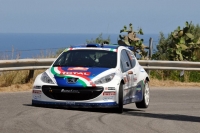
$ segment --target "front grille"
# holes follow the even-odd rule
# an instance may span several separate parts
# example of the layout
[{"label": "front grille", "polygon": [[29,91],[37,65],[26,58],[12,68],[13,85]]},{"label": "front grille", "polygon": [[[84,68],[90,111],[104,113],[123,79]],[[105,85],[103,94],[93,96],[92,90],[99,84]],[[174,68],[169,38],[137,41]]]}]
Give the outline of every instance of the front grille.
[{"label": "front grille", "polygon": [[42,90],[45,95],[50,98],[57,100],[87,100],[92,99],[100,95],[103,91],[103,87],[84,87],[86,88],[80,87],[67,87],[51,86],[42,86]]}]

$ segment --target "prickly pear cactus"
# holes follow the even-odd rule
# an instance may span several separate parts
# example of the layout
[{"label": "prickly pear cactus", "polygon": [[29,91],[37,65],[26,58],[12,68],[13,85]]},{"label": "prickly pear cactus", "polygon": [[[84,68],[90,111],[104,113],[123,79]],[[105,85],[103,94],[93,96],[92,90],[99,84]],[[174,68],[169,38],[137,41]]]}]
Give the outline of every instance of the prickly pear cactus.
[{"label": "prickly pear cactus", "polygon": [[137,34],[143,35],[143,32],[141,28],[140,27],[139,31],[134,31],[131,22],[129,25],[129,29],[128,31],[126,26],[124,26],[124,27],[121,31],[120,29],[120,33],[125,32],[127,32],[127,35],[119,35],[120,40],[118,40],[118,44],[132,46],[134,46],[134,51],[132,52],[137,53],[141,56],[141,59],[146,59],[147,57],[148,52],[146,51],[145,50],[145,49],[149,49],[149,47],[145,46],[143,43],[143,39],[137,38]]},{"label": "prickly pear cactus", "polygon": [[185,26],[182,30],[179,25],[178,28],[171,33],[172,42],[167,50],[168,51],[170,60],[180,60],[178,61],[187,60],[195,60],[196,58],[194,54],[193,53],[200,48],[200,37],[198,41],[194,41],[194,34],[193,36],[190,32],[190,28],[192,23],[191,21],[190,24],[186,21]]}]

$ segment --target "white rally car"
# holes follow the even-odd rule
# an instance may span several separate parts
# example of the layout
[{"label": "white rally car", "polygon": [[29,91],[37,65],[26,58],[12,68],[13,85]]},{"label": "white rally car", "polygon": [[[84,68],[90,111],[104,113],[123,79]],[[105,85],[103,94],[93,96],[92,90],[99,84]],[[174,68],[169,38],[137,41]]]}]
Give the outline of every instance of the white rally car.
[{"label": "white rally car", "polygon": [[135,102],[137,108],[147,108],[149,105],[150,92],[148,83],[149,81],[149,76],[143,68],[138,62],[133,53],[130,49],[134,47],[128,47],[116,45],[107,45],[91,44],[82,45],[71,47],[64,50],[47,70],[41,74],[36,77],[33,87],[32,94],[32,105],[36,106],[39,105],[68,106],[71,107],[103,107],[116,108],[116,112],[123,113],[123,105]]}]

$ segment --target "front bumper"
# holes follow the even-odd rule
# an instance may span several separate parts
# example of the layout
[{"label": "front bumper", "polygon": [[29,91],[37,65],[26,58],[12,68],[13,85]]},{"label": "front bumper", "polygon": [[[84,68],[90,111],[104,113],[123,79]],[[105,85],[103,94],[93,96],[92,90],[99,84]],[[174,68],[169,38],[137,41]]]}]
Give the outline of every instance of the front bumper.
[{"label": "front bumper", "polygon": [[69,101],[63,102],[64,101],[60,102],[56,101],[57,102],[44,101],[32,100],[32,105],[39,106],[58,106],[65,107],[80,108],[114,108],[118,107],[118,105],[116,102],[112,102],[96,103],[92,103],[76,102]]},{"label": "front bumper", "polygon": [[81,107],[100,107],[104,108],[108,107],[110,108],[114,107],[118,107],[118,91],[119,85],[115,83],[119,82],[118,80],[114,80],[111,82],[107,83],[97,86],[89,86],[80,88],[78,87],[62,87],[55,85],[45,83],[40,80],[41,76],[38,76],[35,81],[33,86],[32,95],[32,101],[33,105],[50,106],[60,106]]},{"label": "front bumper", "polygon": [[75,107],[86,108],[84,107],[90,108],[94,107],[103,108],[109,108],[118,107],[117,99],[118,99],[116,90],[105,90],[105,88],[100,86],[99,87],[95,87],[77,88],[60,87],[56,86],[51,86],[43,85],[45,86],[35,87],[41,89],[33,89],[32,94],[32,104],[37,106],[60,106]]}]

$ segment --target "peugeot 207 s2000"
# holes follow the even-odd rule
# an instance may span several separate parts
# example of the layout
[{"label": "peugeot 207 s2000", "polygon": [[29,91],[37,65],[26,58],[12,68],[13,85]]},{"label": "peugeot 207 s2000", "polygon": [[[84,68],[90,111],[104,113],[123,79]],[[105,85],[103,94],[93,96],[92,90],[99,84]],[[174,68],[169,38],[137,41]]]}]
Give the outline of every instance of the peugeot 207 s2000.
[{"label": "peugeot 207 s2000", "polygon": [[147,108],[149,104],[150,92],[148,83],[149,81],[149,77],[145,70],[139,64],[133,53],[130,49],[132,47],[128,47],[116,45],[107,45],[91,44],[82,45],[71,47],[64,50],[47,70],[41,74],[36,77],[33,87],[32,96],[32,104],[36,106],[39,105],[47,105],[77,107],[103,107],[116,108],[116,112],[123,113],[123,105],[135,102],[137,108]]}]

